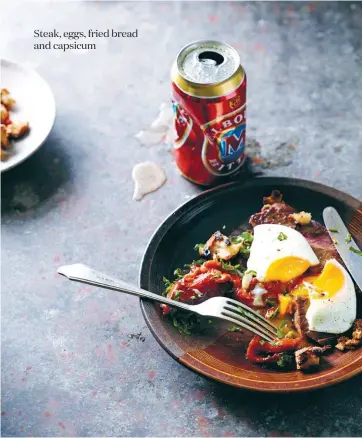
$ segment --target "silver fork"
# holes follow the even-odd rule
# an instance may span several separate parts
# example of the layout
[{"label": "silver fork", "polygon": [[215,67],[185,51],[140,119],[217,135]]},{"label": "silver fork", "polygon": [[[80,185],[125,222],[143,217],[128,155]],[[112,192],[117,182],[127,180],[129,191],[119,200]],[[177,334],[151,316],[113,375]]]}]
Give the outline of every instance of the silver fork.
[{"label": "silver fork", "polygon": [[215,318],[231,322],[259,336],[266,341],[272,341],[276,339],[277,335],[277,330],[270,322],[257,312],[242,303],[235,300],[223,297],[213,297],[200,304],[194,305],[189,305],[142,289],[127,283],[121,280],[115,279],[94,270],[82,264],[75,264],[60,267],[57,272],[71,280],[134,295],[152,300],[188,311],[196,313],[202,316]]}]

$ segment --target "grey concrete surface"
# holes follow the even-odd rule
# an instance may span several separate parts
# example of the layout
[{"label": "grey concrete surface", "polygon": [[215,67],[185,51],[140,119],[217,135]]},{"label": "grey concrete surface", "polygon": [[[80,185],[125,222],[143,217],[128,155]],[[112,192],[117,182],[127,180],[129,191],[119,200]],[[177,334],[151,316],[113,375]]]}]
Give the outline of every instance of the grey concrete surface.
[{"label": "grey concrete surface", "polygon": [[[160,103],[169,99],[169,68],[179,48],[189,41],[202,38],[218,38],[236,46],[248,75],[248,138],[252,155],[259,157],[257,169],[269,175],[287,175],[320,181],[362,199],[362,129],[362,3],[336,2],[309,3],[163,2],[122,3],[118,2],[30,3],[7,2],[3,5],[1,55],[36,68],[52,86],[57,104],[57,118],[53,131],[43,148],[25,163],[2,177],[2,436],[362,436],[361,376],[339,385],[310,394],[268,395],[235,390],[198,376],[179,365],[162,350],[145,326],[137,299],[68,282],[55,273],[59,265],[80,261],[136,284],[142,255],[154,230],[173,209],[200,190],[178,175],[168,145],[142,147],[133,136],[156,118]],[[32,50],[34,29],[84,32],[89,29],[138,29],[138,39],[96,41],[98,50],[81,53]],[[132,201],[132,165],[147,159],[158,162],[167,172],[168,181],[162,189],[138,202]]]}]

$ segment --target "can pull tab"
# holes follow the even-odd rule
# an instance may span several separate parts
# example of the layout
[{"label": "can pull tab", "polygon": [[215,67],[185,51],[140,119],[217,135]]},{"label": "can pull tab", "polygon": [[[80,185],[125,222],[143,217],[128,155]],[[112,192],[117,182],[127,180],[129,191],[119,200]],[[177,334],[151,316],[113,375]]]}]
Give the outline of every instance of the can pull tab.
[{"label": "can pull tab", "polygon": [[221,65],[224,61],[225,60],[223,56],[220,53],[212,51],[202,51],[198,56],[198,60],[202,63],[208,66],[217,66]]}]

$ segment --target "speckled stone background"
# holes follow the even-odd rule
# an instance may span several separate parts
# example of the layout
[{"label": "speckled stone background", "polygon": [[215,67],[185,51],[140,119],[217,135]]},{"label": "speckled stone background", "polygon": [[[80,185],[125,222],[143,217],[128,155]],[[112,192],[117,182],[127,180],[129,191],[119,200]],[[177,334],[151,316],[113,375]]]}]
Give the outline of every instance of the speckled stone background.
[{"label": "speckled stone background", "polygon": [[[225,387],[189,372],[169,357],[155,341],[142,320],[138,299],[69,282],[55,273],[59,265],[78,261],[137,284],[141,257],[154,230],[172,210],[200,190],[178,175],[168,145],[142,147],[133,136],[156,119],[160,103],[169,97],[169,68],[178,50],[189,41],[202,38],[224,39],[238,50],[248,75],[248,139],[255,169],[267,174],[296,176],[326,183],[362,199],[362,44],[362,3],[278,3],[190,2],[114,3],[108,2],[56,3],[23,3],[8,1],[2,8],[3,16],[0,46],[3,56],[36,68],[52,86],[57,104],[57,122],[45,146],[24,164],[2,176],[2,436],[362,436],[361,376],[340,385],[309,394],[287,396],[258,394]],[[34,51],[33,29],[52,30],[55,26],[59,31],[98,29],[138,30],[139,39],[96,41],[98,50],[85,53]],[[132,165],[147,159],[162,164],[169,180],[162,189],[138,202],[132,201]]]}]

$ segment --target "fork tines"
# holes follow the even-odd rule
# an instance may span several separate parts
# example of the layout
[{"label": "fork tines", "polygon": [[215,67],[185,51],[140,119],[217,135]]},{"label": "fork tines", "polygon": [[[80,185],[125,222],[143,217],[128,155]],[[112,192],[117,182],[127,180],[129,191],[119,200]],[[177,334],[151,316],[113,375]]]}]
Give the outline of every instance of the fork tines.
[{"label": "fork tines", "polygon": [[264,339],[268,341],[274,341],[277,337],[277,331],[275,327],[266,319],[261,315],[249,307],[240,302],[231,299],[227,299],[225,304],[228,304],[223,307],[222,314],[228,317],[228,319],[233,319],[235,324],[238,324],[258,335]]}]

